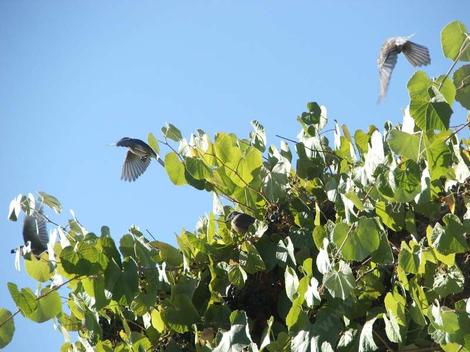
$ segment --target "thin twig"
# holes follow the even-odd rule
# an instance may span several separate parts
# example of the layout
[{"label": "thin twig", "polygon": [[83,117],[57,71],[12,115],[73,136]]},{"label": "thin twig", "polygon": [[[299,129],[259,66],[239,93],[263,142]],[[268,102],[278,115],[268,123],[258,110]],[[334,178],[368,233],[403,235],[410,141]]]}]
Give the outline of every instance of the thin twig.
[{"label": "thin twig", "polygon": [[153,240],[158,241],[156,239],[148,229],[146,229],[146,232],[151,236]]},{"label": "thin twig", "polygon": [[453,132],[452,134],[448,136],[444,142],[444,143],[448,141],[451,138],[461,131],[461,130],[470,125],[470,119],[468,122],[464,124]]}]

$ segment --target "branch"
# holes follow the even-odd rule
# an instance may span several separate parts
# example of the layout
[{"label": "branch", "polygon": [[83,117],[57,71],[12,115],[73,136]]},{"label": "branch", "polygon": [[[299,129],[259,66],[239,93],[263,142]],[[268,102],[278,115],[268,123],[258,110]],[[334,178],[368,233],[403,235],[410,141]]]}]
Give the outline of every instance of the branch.
[{"label": "branch", "polygon": [[[49,291],[44,294],[37,297],[36,300],[37,301],[45,297],[51,293],[56,291],[58,290],[65,285],[76,279],[80,278],[82,276],[80,275],[74,277],[55,287]],[[0,323],[0,328],[13,318],[15,316],[22,311],[18,308],[16,312],[12,314],[9,318],[4,321]]]}]

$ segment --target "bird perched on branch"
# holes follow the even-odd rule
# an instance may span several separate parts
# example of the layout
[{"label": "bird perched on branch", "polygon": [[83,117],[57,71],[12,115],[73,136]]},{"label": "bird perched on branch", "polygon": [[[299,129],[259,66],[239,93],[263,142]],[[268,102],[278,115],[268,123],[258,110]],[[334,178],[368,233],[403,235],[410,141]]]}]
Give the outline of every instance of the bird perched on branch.
[{"label": "bird perched on branch", "polygon": [[248,230],[249,227],[255,222],[255,218],[247,214],[241,213],[236,211],[232,211],[226,218],[226,221],[230,223],[233,230],[241,234],[245,234]]},{"label": "bird perched on branch", "polygon": [[164,168],[164,162],[147,143],[139,139],[124,137],[116,143],[116,146],[125,147],[129,149],[123,166],[121,178],[123,180],[131,182],[136,180],[139,176],[143,174],[149,165],[152,158],[156,159]]},{"label": "bird perched on branch", "polygon": [[[47,249],[47,245],[49,240],[47,229],[45,216],[43,214],[43,210],[41,207],[39,210],[35,210],[32,215],[26,215],[24,220],[23,227],[23,236],[24,242],[26,246],[30,245],[31,251],[34,255],[38,256]],[[14,249],[10,252],[15,253],[18,249]]]},{"label": "bird perched on branch", "polygon": [[409,62],[415,67],[430,64],[431,60],[428,48],[413,42],[409,40],[412,36],[406,37],[393,37],[385,41],[382,47],[377,61],[379,69],[380,79],[380,92],[379,101],[383,99],[386,94],[391,75],[397,61],[398,54],[403,53]]}]

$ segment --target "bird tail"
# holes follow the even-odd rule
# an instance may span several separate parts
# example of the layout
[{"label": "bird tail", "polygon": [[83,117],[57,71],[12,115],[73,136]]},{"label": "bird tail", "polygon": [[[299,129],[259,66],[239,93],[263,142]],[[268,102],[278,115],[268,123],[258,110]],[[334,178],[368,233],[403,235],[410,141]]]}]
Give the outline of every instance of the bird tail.
[{"label": "bird tail", "polygon": [[415,43],[410,41],[408,41],[403,48],[403,52],[408,61],[414,66],[418,66],[427,65],[431,63],[429,51],[426,47]]}]

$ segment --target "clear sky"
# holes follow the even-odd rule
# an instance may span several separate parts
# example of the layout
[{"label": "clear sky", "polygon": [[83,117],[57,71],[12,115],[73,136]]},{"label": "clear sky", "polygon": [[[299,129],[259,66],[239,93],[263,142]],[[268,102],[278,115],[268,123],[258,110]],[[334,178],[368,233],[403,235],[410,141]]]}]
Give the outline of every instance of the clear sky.
[{"label": "clear sky", "polygon": [[[161,167],[155,163],[136,183],[123,183],[119,178],[126,150],[108,146],[124,136],[146,139],[148,131],[158,134],[165,122],[172,122],[187,136],[198,127],[213,135],[216,131],[230,131],[244,137],[250,132],[250,120],[257,119],[266,126],[269,144],[278,144],[275,133],[294,138],[299,130],[295,118],[310,100],[327,106],[330,117],[348,125],[351,131],[374,124],[382,128],[384,120],[401,121],[402,110],[408,102],[406,83],[414,69],[401,56],[393,75],[388,96],[382,104],[376,105],[379,89],[376,58],[383,41],[390,36],[416,34],[414,40],[429,47],[433,64],[424,69],[432,76],[446,72],[451,63],[443,58],[440,46],[440,29],[456,18],[470,26],[470,1],[384,1],[372,0],[350,1],[90,1],[0,0],[0,166],[0,234],[2,238],[0,262],[0,306],[16,311],[5,284],[10,281],[35,288],[24,272],[16,272],[9,250],[21,243],[21,223],[7,222],[8,202],[19,193],[45,191],[59,197],[65,209],[64,216],[49,215],[61,223],[73,208],[80,221],[91,231],[99,232],[100,225],[110,225],[114,238],[119,239],[133,223],[172,244],[182,227],[192,230],[198,217],[212,208],[211,194],[172,185]],[[36,324],[18,316],[14,339],[6,351],[22,351],[33,347],[38,351],[58,351],[63,339],[50,322]],[[466,117],[457,114],[451,124],[461,123]]]}]

